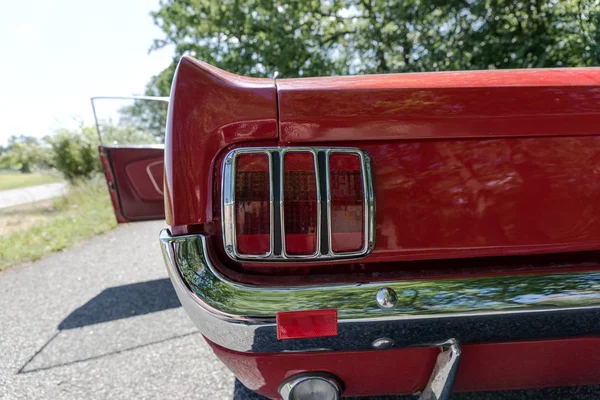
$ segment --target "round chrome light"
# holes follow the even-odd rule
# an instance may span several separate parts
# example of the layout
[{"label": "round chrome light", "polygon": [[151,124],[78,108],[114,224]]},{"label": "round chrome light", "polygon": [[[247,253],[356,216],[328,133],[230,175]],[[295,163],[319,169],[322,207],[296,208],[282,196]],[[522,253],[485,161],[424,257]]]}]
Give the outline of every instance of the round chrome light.
[{"label": "round chrome light", "polygon": [[332,376],[327,374],[304,374],[297,375],[283,382],[278,391],[284,400],[338,400],[340,395],[340,385],[336,379]]}]

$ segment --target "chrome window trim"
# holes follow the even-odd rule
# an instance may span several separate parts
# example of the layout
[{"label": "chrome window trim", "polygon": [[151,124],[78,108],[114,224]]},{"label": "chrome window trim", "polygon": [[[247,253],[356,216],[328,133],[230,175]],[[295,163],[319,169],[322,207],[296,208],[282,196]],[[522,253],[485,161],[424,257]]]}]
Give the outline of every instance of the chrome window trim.
[{"label": "chrome window trim", "polygon": [[[374,249],[375,229],[375,200],[369,156],[363,151],[357,148],[303,147],[259,147],[255,148],[240,148],[232,150],[224,157],[222,171],[222,188],[221,192],[223,244],[227,255],[234,260],[255,262],[288,260],[293,261],[301,261],[305,260],[324,261],[335,259],[343,259],[347,260],[358,259],[366,256]],[[242,154],[267,154],[269,159],[270,211],[270,249],[268,253],[255,255],[239,253],[237,245],[236,233],[235,178],[237,157]],[[289,153],[309,153],[313,155],[315,169],[317,204],[317,244],[315,252],[311,254],[289,254],[286,250],[284,204],[284,170],[285,156]],[[331,200],[329,160],[330,154],[354,154],[360,158],[363,189],[364,218],[363,227],[363,244],[360,250],[347,252],[333,252],[332,247],[331,210]],[[321,191],[321,174],[318,157],[320,153],[325,154],[325,172],[327,212],[327,235],[328,251],[323,253],[321,245],[323,231],[321,206],[324,195]],[[281,251],[279,255],[274,253],[275,228],[274,190],[273,185],[274,179],[279,179],[278,217],[279,215]],[[273,167],[273,153],[279,154],[279,176],[275,178]]]}]

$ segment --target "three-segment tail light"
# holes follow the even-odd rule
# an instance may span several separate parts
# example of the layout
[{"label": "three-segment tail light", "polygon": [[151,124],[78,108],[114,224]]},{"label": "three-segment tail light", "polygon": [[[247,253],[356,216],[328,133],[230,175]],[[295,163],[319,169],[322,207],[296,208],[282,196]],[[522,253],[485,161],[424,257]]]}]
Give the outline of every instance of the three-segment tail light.
[{"label": "three-segment tail light", "polygon": [[364,256],[372,250],[374,243],[374,200],[369,157],[362,151],[354,148],[248,148],[232,150],[224,159],[222,192],[223,216],[223,238],[226,251],[231,258],[238,260],[281,260],[351,258]]}]

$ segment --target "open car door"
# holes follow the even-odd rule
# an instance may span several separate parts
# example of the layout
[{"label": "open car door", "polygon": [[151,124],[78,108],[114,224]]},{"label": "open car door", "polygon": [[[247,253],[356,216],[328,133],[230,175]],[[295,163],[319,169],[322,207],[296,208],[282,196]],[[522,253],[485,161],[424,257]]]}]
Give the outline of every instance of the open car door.
[{"label": "open car door", "polygon": [[[164,151],[164,129],[168,102],[168,98],[136,96],[138,97],[95,97],[91,99],[97,128],[101,143],[99,150],[101,163],[107,182],[116,218],[119,223],[161,219],[165,218],[163,197]],[[101,100],[102,106],[111,103],[107,108],[118,116],[117,122],[112,118],[103,118],[99,112]],[[114,106],[119,102],[119,107]]]}]

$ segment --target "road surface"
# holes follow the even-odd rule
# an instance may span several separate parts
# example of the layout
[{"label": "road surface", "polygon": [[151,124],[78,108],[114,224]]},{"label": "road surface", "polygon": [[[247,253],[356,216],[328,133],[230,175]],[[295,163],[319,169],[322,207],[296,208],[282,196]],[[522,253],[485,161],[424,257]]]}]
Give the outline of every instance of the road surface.
[{"label": "road surface", "polygon": [[[120,226],[116,229],[77,246],[28,265],[14,267],[0,273],[0,399],[248,399],[251,395],[235,383],[232,374],[218,361],[183,311],[168,280],[158,243],[158,233],[163,225],[161,221]],[[452,399],[600,399],[598,388],[579,388],[537,391],[458,395]]]},{"label": "road surface", "polygon": [[0,209],[25,204],[31,203],[48,199],[66,194],[67,186],[66,182],[57,182],[59,183],[54,183],[7,190],[0,191]]}]

